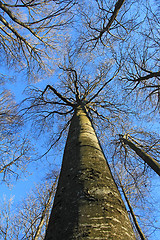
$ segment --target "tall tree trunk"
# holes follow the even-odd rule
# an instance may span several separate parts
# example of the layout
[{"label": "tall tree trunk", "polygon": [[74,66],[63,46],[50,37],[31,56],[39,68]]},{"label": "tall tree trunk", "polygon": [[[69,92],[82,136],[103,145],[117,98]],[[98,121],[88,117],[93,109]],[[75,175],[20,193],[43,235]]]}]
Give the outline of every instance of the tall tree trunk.
[{"label": "tall tree trunk", "polygon": [[123,186],[117,173],[118,180],[124,196],[129,209],[131,215],[135,226],[138,233],[141,239],[142,240],[146,240],[146,239],[139,225],[137,220],[136,215],[135,215],[129,200],[127,196],[127,194],[124,188],[123,187]]},{"label": "tall tree trunk", "polygon": [[120,136],[120,140],[121,140],[126,144],[133,150],[137,153],[137,155],[143,159],[160,177],[160,164],[148,154],[137,146],[130,140],[129,140],[121,135]]},{"label": "tall tree trunk", "polygon": [[62,167],[56,194],[45,239],[46,240],[54,240],[95,239],[113,239],[126,240],[135,239],[135,237],[126,209],[116,185],[114,181],[109,168],[91,123],[83,107],[78,107],[73,117],[69,131],[64,153]]}]

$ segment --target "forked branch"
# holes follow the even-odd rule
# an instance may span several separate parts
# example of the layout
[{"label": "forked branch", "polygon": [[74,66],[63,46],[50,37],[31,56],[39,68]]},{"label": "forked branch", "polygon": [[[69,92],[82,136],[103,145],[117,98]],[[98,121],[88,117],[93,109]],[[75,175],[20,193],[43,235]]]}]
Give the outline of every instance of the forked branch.
[{"label": "forked branch", "polygon": [[53,92],[54,92],[55,95],[59,97],[57,98],[59,98],[68,105],[72,107],[73,107],[76,105],[71,102],[66,98],[59,93],[55,88],[50,85],[47,85],[43,92],[42,93],[42,97],[47,90],[48,89],[49,89]]}]

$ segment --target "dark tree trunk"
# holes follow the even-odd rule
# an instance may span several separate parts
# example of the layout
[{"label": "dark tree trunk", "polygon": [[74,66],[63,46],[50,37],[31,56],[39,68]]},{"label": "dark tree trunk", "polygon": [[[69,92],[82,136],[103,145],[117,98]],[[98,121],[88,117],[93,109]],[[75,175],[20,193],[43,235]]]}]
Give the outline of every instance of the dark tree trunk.
[{"label": "dark tree trunk", "polygon": [[99,239],[106,240],[104,239],[125,240],[135,239],[134,233],[130,222],[128,216],[126,209],[119,192],[111,174],[110,170],[102,151],[91,123],[85,111],[82,107],[78,107],[74,114],[69,131],[64,153],[62,167],[56,194],[54,203],[46,235],[45,240],[61,240],[88,239],[92,240]]}]

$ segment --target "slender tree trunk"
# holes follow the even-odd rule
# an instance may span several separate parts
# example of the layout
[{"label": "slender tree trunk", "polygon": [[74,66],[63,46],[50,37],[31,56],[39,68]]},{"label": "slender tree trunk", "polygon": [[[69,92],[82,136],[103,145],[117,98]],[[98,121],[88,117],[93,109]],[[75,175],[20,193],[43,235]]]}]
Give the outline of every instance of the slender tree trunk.
[{"label": "slender tree trunk", "polygon": [[97,239],[110,239],[126,240],[135,239],[135,237],[126,209],[116,185],[114,181],[107,163],[91,123],[83,107],[78,107],[73,117],[69,131],[64,153],[62,167],[56,194],[54,203],[50,218],[45,240],[75,240],[88,239],[92,240]]},{"label": "slender tree trunk", "polygon": [[126,144],[133,150],[137,153],[137,155],[141,157],[160,177],[160,164],[148,154],[137,146],[130,140],[129,140],[124,137],[120,136],[120,139]]},{"label": "slender tree trunk", "polygon": [[142,240],[146,240],[146,239],[139,225],[137,220],[136,215],[135,215],[129,200],[126,193],[125,189],[124,189],[119,177],[117,173],[118,180],[124,196],[127,204],[130,211],[130,213],[132,217],[134,223],[138,233],[139,233],[139,235],[141,239]]},{"label": "slender tree trunk", "polygon": [[[38,226],[37,227],[34,237],[34,240],[38,240],[42,230],[46,217],[46,215],[49,215],[49,207],[53,199],[56,187],[57,177],[55,183],[53,184],[51,189],[48,195],[48,199],[45,205],[45,207],[42,213],[42,215]],[[48,217],[47,218],[48,220]]]}]

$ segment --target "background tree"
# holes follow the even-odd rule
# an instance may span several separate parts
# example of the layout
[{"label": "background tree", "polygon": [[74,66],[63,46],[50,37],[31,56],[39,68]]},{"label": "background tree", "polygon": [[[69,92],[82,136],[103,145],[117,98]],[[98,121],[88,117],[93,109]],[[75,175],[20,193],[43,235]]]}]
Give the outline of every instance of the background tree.
[{"label": "background tree", "polygon": [[[48,61],[54,53],[58,48],[58,41],[60,44],[61,40],[62,31],[66,34],[65,28],[70,22],[72,18],[72,14],[71,9],[75,3],[71,0],[57,1],[52,1],[48,0],[46,1],[18,1],[14,2],[6,1],[0,1],[0,9],[1,13],[0,18],[1,25],[0,26],[0,44],[1,54],[0,56],[1,60],[8,64],[10,66],[16,65],[15,70],[19,64],[20,69],[27,70],[28,76],[32,78],[36,71],[45,70],[52,68]],[[53,56],[51,62],[53,63]]]},{"label": "background tree", "polygon": [[[157,161],[144,151],[140,148],[141,144],[139,143],[128,134],[128,135],[125,136],[121,135],[120,136],[120,140],[124,142],[123,143],[127,145],[133,150],[137,153],[138,156],[142,158],[145,162],[146,163],[160,176],[160,165]],[[152,148],[152,146],[149,147]]]},{"label": "background tree", "polygon": [[[150,240],[150,235],[156,231],[158,231],[158,226],[157,222],[155,218],[154,209],[157,209],[158,200],[156,201],[155,195],[152,194],[152,188],[157,186],[152,185],[152,178],[154,177],[155,173],[148,165],[147,163],[142,163],[142,158],[137,155],[137,154],[121,141],[112,142],[111,150],[113,146],[113,151],[112,162],[112,170],[114,174],[117,183],[121,190],[122,186],[128,198],[140,225],[142,228],[146,238]],[[159,153],[158,155],[159,147],[159,138],[154,132],[154,136],[150,133],[145,132],[144,130],[139,132],[135,130],[131,129],[132,135],[134,135],[137,140],[141,142],[140,148],[147,152],[152,156],[158,160],[159,160]],[[153,146],[153,151],[151,150]]]},{"label": "background tree", "polygon": [[29,140],[26,135],[21,133],[22,125],[23,125],[22,120],[18,112],[18,107],[15,102],[14,98],[10,91],[6,89],[1,84],[0,105],[0,123],[1,127],[0,132],[0,152],[1,156],[0,161],[0,177],[1,181],[8,183],[13,183],[13,180],[19,178],[23,172],[25,173],[27,166],[31,161],[31,156],[33,152],[33,148]]},{"label": "background tree", "polygon": [[[122,83],[127,92],[135,91],[138,94],[143,93],[146,99],[150,99],[151,107],[155,109],[157,108],[159,101],[159,78],[160,76],[158,51],[159,53],[159,35],[158,31],[159,27],[158,12],[158,5],[156,1],[150,1],[146,0],[141,2],[137,1],[111,1],[107,1],[104,0],[100,1],[93,1],[89,4],[83,5],[79,4],[79,12],[80,24],[82,21],[83,28],[78,27],[79,34],[78,49],[82,51],[94,51],[94,54],[98,49],[98,55],[102,54],[102,58],[104,55],[114,60],[121,70],[121,74],[119,76],[120,83]],[[141,8],[137,7],[140,3]]]},{"label": "background tree", "polygon": [[52,179],[47,179],[42,183],[37,184],[28,194],[26,198],[20,201],[15,210],[13,206],[13,202],[14,198],[6,199],[0,207],[1,208],[0,221],[0,235],[2,239],[13,239],[17,240],[22,239],[44,239],[44,236],[49,218],[51,208],[53,201],[56,188],[58,176],[58,173],[52,172],[51,177],[52,175]]}]

